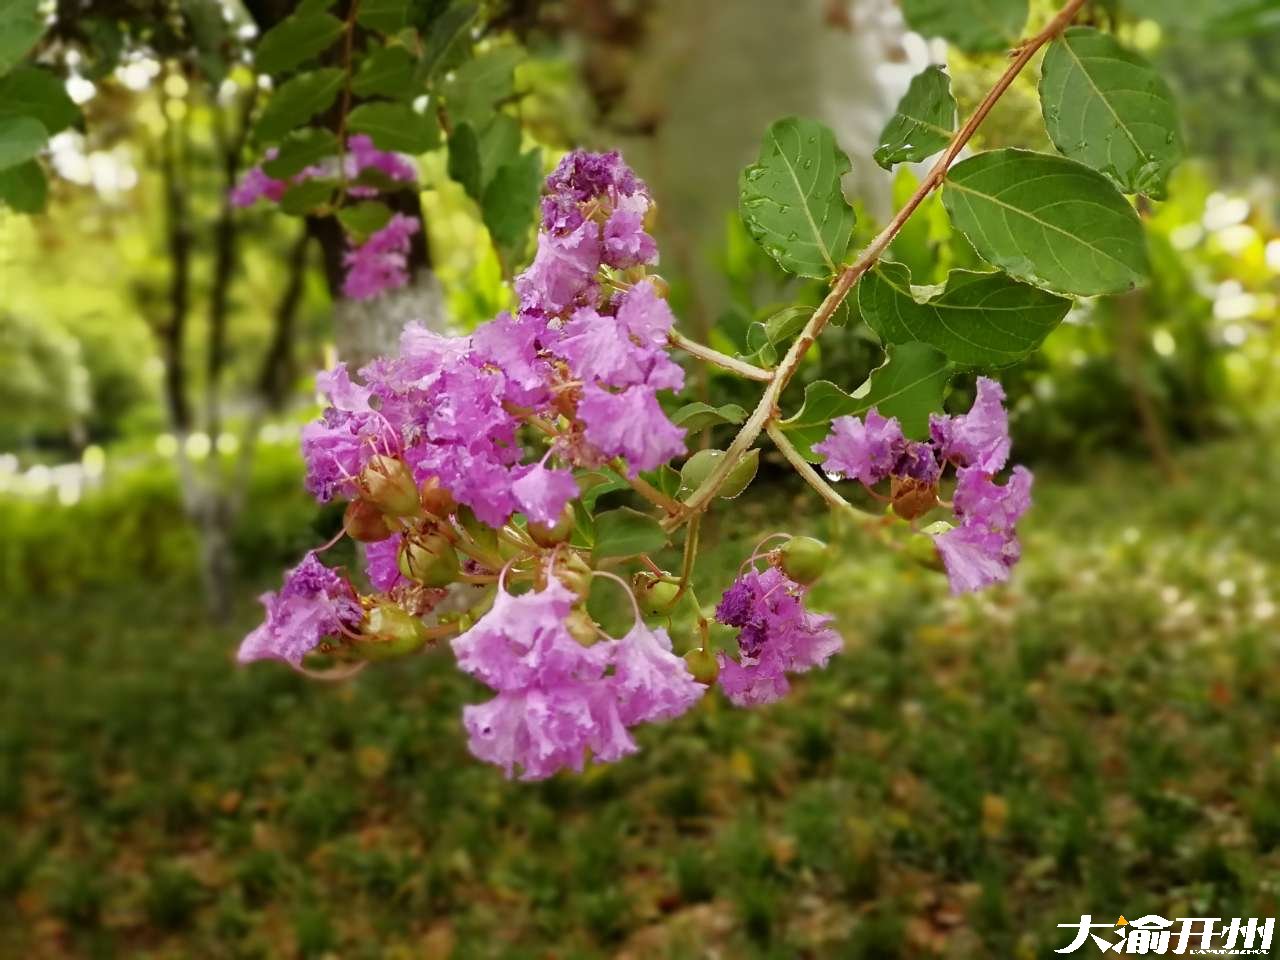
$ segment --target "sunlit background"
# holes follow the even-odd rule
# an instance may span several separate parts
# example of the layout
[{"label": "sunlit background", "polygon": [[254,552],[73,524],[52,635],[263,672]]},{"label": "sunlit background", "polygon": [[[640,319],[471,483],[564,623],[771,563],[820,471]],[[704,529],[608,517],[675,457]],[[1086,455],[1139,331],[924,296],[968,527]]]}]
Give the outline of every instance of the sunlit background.
[{"label": "sunlit background", "polygon": [[[1179,96],[1190,151],[1163,202],[1142,204],[1155,275],[1141,292],[1079,305],[1026,365],[1007,372],[1017,458],[1037,471],[1037,498],[1014,583],[976,598],[950,599],[944,579],[851,541],[816,594],[838,616],[847,651],[784,704],[748,714],[713,700],[676,723],[646,731],[636,759],[537,785],[509,784],[467,755],[458,709],[478,694],[443,651],[367,673],[349,686],[310,684],[279,665],[234,666],[232,652],[282,568],[338,529],[340,508],[320,508],[302,491],[298,430],[317,410],[312,374],[335,359],[333,312],[318,249],[307,247],[298,221],[264,206],[241,212],[231,275],[218,278],[212,238],[225,191],[218,165],[229,105],[258,81],[247,64],[230,64],[216,88],[190,84],[144,49],[125,48],[105,71],[70,47],[47,52],[88,121],[49,143],[47,209],[35,217],[0,210],[0,577],[6,660],[0,686],[0,955],[19,957],[1038,957],[1061,945],[1056,925],[1082,915],[1275,916],[1280,908],[1280,214],[1275,157],[1280,154],[1280,8],[1266,0],[1091,3],[1092,15],[1161,67]],[[908,31],[891,0],[508,1],[492,41],[523,46],[511,110],[549,165],[575,144],[622,149],[658,199],[661,264],[683,332],[733,353],[753,320],[822,292],[777,270],[736,221],[737,178],[772,119],[799,112],[828,122],[855,163],[847,186],[865,240],[912,190],[922,169],[880,170],[869,157],[908,80],[930,62],[946,63],[965,114],[1005,66],[1001,57],[967,58]],[[423,213],[450,326],[465,331],[513,302],[480,215],[435,152],[420,157]],[[752,491],[714,522],[700,593],[714,598],[754,543],[784,522],[836,537],[810,493],[768,458]],[[170,270],[161,141],[181,122],[194,250],[190,322],[178,356],[165,352]],[[891,249],[922,285],[976,261],[935,200],[926,203]],[[855,387],[879,360],[874,338],[856,323],[830,331],[792,390],[821,375]],[[1002,101],[974,143],[1047,147],[1031,69]],[[193,408],[192,429],[174,430],[164,380],[178,362]],[[694,395],[751,405],[751,387],[697,374]],[[224,358],[211,363],[214,286],[227,292]],[[249,11],[225,2],[218,11],[234,31],[254,31]],[[142,15],[126,3],[102,5],[98,20]],[[1035,0],[1032,23],[1043,23],[1056,5]],[[954,400],[963,410],[972,384],[958,380]]]}]

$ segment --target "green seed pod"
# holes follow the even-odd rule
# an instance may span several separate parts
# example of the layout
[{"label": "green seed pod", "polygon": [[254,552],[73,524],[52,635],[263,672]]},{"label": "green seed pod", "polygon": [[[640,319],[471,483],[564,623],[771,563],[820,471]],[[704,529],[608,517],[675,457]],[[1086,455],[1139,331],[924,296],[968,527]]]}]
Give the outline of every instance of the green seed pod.
[{"label": "green seed pod", "polygon": [[700,648],[696,648],[683,655],[686,665],[695,680],[708,686],[714,684],[718,676],[719,666],[715,655],[709,651]]},{"label": "green seed pod", "polygon": [[359,484],[365,499],[383,512],[393,516],[417,516],[420,511],[419,491],[407,464],[397,458],[385,455],[375,455],[360,474]]},{"label": "green seed pod", "polygon": [[677,601],[681,590],[678,584],[657,577],[651,573],[639,572],[633,579],[633,587],[636,598],[641,610],[648,615],[663,615],[669,613]]},{"label": "green seed pod", "polygon": [[831,561],[831,551],[827,544],[812,537],[801,536],[790,539],[779,551],[780,568],[789,577],[798,583],[806,585],[810,584],[825,572]]},{"label": "green seed pod", "polygon": [[568,551],[562,560],[557,565],[555,569],[555,576],[564,586],[580,598],[585,599],[590,591],[592,576],[592,568],[576,553]]},{"label": "green seed pod", "polygon": [[[722,499],[733,499],[743,492],[755,477],[759,463],[759,448],[753,448],[731,469],[716,495]],[[690,490],[695,490],[709,477],[725,455],[724,451],[708,449],[698,451],[688,458],[681,469],[682,486]]]},{"label": "green seed pod", "polygon": [[398,566],[403,575],[428,587],[443,587],[455,582],[459,572],[459,563],[456,551],[446,538],[439,534],[434,533],[404,540],[398,557]]},{"label": "green seed pod", "polygon": [[566,541],[570,538],[574,525],[574,514],[571,504],[566,504],[555,524],[550,526],[534,523],[528,523],[527,531],[536,544],[545,548],[549,548]]},{"label": "green seed pod", "polygon": [[347,534],[359,542],[376,542],[388,538],[393,532],[384,514],[374,505],[361,499],[350,501],[344,513],[343,526]]},{"label": "green seed pod", "polygon": [[576,607],[570,611],[565,621],[565,626],[569,633],[583,646],[590,646],[594,644],[600,639],[600,635],[593,620],[584,608]]},{"label": "green seed pod", "polygon": [[373,607],[369,612],[359,639],[354,644],[354,651],[360,658],[370,660],[386,660],[414,653],[424,645],[427,639],[426,629],[421,620],[395,604],[385,603]]}]

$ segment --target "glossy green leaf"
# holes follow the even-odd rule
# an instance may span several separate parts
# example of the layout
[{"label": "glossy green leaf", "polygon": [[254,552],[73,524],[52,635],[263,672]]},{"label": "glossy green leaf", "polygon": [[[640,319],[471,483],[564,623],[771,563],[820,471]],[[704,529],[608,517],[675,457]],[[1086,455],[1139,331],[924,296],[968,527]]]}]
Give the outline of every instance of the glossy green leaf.
[{"label": "glossy green leaf", "polygon": [[344,72],[337,68],[323,68],[295,76],[284,83],[273,93],[255,127],[255,137],[262,142],[274,142],[308,121],[316,114],[331,106],[343,84]]},{"label": "glossy green leaf", "polygon": [[439,144],[440,133],[438,124],[434,114],[417,113],[408,103],[372,102],[362,104],[350,112],[347,125],[350,131],[368,134],[379,149],[414,154],[426,152]]},{"label": "glossy green leaf", "polygon": [[277,74],[291,70],[327,49],[343,34],[345,27],[342,21],[330,14],[322,13],[295,13],[281,21],[263,35],[254,52],[254,66],[260,73]]},{"label": "glossy green leaf", "polygon": [[579,501],[588,511],[593,510],[599,498],[609,493],[629,489],[629,484],[617,472],[604,468],[594,470],[583,471],[576,474],[575,478],[582,492]]},{"label": "glossy green leaf", "polygon": [[45,30],[44,19],[38,14],[39,0],[0,0],[0,75],[4,74],[18,64],[35,45]]},{"label": "glossy green leaf", "polygon": [[768,317],[764,322],[765,333],[770,343],[777,345],[791,338],[800,332],[813,314],[814,307],[796,305],[784,308]]},{"label": "glossy green leaf", "polygon": [[[538,210],[538,199],[542,185],[541,151],[536,149],[517,157],[499,168],[484,191],[481,205],[482,217],[494,243],[500,251],[517,255],[523,252],[527,246]],[[504,263],[511,259],[504,256]]]},{"label": "glossy green leaf", "polygon": [[942,36],[966,53],[998,52],[1012,47],[1020,37],[1028,16],[1028,0],[902,0],[901,5],[904,17],[912,29],[926,36]]},{"label": "glossy green leaf", "polygon": [[716,407],[703,402],[693,402],[678,409],[671,417],[673,423],[691,433],[722,424],[739,424],[744,421],[747,413],[744,408],[736,404],[727,404]]},{"label": "glossy green leaf", "polygon": [[805,277],[826,278],[836,273],[850,241],[855,215],[841,191],[841,177],[852,168],[848,157],[840,150],[830,129],[817,121],[790,116],[774,123],[767,132],[758,161],[743,170],[739,188],[739,212],[749,233],[785,270]]},{"label": "glossy green leaf", "polygon": [[902,162],[919,162],[942,150],[950,141],[956,129],[957,119],[957,104],[950,88],[950,78],[939,66],[930,66],[912,79],[907,92],[900,101],[894,114],[881,133],[879,145],[874,153],[875,162],[887,170]]},{"label": "glossy green leaf", "polygon": [[595,537],[594,556],[598,559],[610,557],[632,556],[661,550],[667,543],[667,535],[655,519],[634,509],[623,507],[598,514],[595,518]]},{"label": "glossy green leaf", "polygon": [[395,99],[411,99],[423,91],[422,86],[414,81],[415,62],[408,50],[400,46],[374,47],[363,60],[353,80],[352,89],[359,97],[383,96]]},{"label": "glossy green leaf", "polygon": [[907,437],[922,439],[927,435],[929,414],[942,410],[943,393],[954,367],[940,351],[927,344],[913,342],[887,345],[885,361],[853,395],[847,393],[830,381],[817,381],[806,386],[804,402],[800,411],[780,424],[803,456],[816,462],[811,446],[828,436],[832,419],[846,415],[861,415],[874,406],[883,416],[897,416]]},{"label": "glossy green leaf", "polygon": [[385,226],[391,220],[392,212],[385,204],[375,201],[366,201],[349,206],[343,206],[336,214],[345,231],[356,236],[361,242],[373,233]]},{"label": "glossy green leaf", "polygon": [[391,36],[408,24],[409,0],[360,0],[356,21],[363,26]]},{"label": "glossy green leaf", "polygon": [[263,162],[263,170],[267,175],[276,179],[287,179],[299,173],[305,168],[338,153],[338,143],[333,133],[325,129],[314,127],[305,127],[291,133],[281,142],[276,156]]},{"label": "glossy green leaf", "polygon": [[283,195],[280,202],[280,210],[292,215],[299,216],[319,210],[328,204],[336,187],[335,181],[314,179],[305,181],[289,188]]},{"label": "glossy green leaf", "polygon": [[449,138],[447,171],[450,177],[463,186],[466,193],[478,202],[483,196],[483,173],[479,147],[479,139],[473,127],[468,123],[461,123],[455,127]]},{"label": "glossy green leaf", "polygon": [[0,172],[0,202],[17,212],[27,214],[35,214],[43,211],[47,201],[48,186],[43,170],[37,160],[31,160]]},{"label": "glossy green leaf", "polygon": [[48,137],[45,127],[36,119],[25,116],[0,116],[0,172],[30,161],[46,144]]},{"label": "glossy green leaf", "polygon": [[503,46],[488,51],[462,65],[449,78],[443,89],[447,109],[454,122],[469,122],[478,128],[483,127],[493,113],[496,102],[512,96],[514,88],[514,68],[524,57],[523,50],[514,46]]},{"label": "glossy green leaf", "polygon": [[1109,176],[1125,193],[1143,193],[1158,199],[1164,197],[1167,178],[1184,153],[1178,111],[1168,84],[1145,59],[1121,46],[1114,38],[1093,28],[1072,27],[1049,46],[1042,67],[1039,92],[1046,129],[1055,145],[1064,155],[1084,163]]},{"label": "glossy green leaf", "polygon": [[428,81],[447,65],[452,63],[457,51],[466,39],[478,12],[476,3],[450,5],[432,22],[424,41],[424,52],[418,69],[421,80]]},{"label": "glossy green leaf", "polygon": [[858,306],[864,320],[884,343],[924,342],[938,348],[953,362],[967,366],[992,367],[1014,363],[1030,354],[1061,321],[1071,306],[1071,301],[996,272],[951,271],[941,293],[934,288],[912,289],[910,272],[904,264],[884,261],[861,278],[856,288]]},{"label": "glossy green leaf", "polygon": [[1148,268],[1145,239],[1135,210],[1104,176],[1073,160],[1011,148],[978,154],[952,167],[945,182],[943,201],[954,225],[963,233],[981,257],[1017,278],[1058,292],[1086,296],[1120,292],[1134,287],[1145,280]]},{"label": "glossy green leaf", "polygon": [[0,79],[0,115],[25,115],[40,121],[48,134],[52,135],[81,121],[81,112],[67,94],[62,79],[48,70],[24,67],[14,70]]}]

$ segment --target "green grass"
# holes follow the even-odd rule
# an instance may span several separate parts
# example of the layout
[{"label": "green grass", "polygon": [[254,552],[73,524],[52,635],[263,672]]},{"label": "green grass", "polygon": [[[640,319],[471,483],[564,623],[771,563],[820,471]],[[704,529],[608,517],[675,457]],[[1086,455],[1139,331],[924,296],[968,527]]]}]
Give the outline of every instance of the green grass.
[{"label": "green grass", "polygon": [[[786,703],[746,713],[713,696],[681,721],[641,731],[638,758],[535,785],[512,783],[467,756],[458,711],[485,691],[457,673],[446,653],[371,669],[350,685],[313,684],[271,664],[240,670],[230,659],[240,632],[258,616],[249,590],[231,629],[204,626],[190,584],[158,581],[61,600],[8,599],[0,713],[0,956],[243,957],[705,957],[1041,957],[1065,943],[1055,925],[1083,914],[1276,916],[1280,859],[1280,510],[1277,469],[1255,446],[1210,447],[1184,460],[1188,481],[1172,488],[1144,467],[1116,460],[1085,481],[1042,475],[1015,586],[970,599],[948,599],[941,578],[853,542],[814,603],[837,612],[848,646],[827,671],[802,679]],[[708,569],[726,572],[808,497],[793,489],[734,503],[735,536],[724,540]]]}]

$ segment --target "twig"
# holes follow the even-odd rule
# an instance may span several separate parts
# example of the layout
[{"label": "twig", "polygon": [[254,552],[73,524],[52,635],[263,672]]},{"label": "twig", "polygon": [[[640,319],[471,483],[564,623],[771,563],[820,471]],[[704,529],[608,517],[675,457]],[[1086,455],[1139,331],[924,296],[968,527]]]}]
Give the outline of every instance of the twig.
[{"label": "twig", "polygon": [[[948,147],[905,204],[853,264],[843,267],[831,290],[787,351],[754,410],[714,469],[685,502],[686,517],[693,516],[707,507],[729,474],[769,422],[778,416],[778,400],[803,358],[860,277],[873,267],[912,214],[929,194],[941,184],[949,167],[1003,94],[1038,50],[1071,23],[1086,0],[1069,0],[1066,6],[1042,31],[1025,41],[1017,48],[1012,61],[969,119],[953,137]],[[683,518],[668,518],[664,525],[673,530]]]},{"label": "twig", "polygon": [[672,345],[683,350],[691,355],[735,373],[745,378],[765,382],[771,381],[774,376],[773,372],[727,355],[690,339],[673,330],[669,334],[669,339]]},{"label": "twig", "polygon": [[839,494],[797,450],[781,428],[774,423],[767,423],[765,430],[779,450],[806,482],[832,507],[845,512],[862,522],[876,522],[878,518],[855,507]]}]

